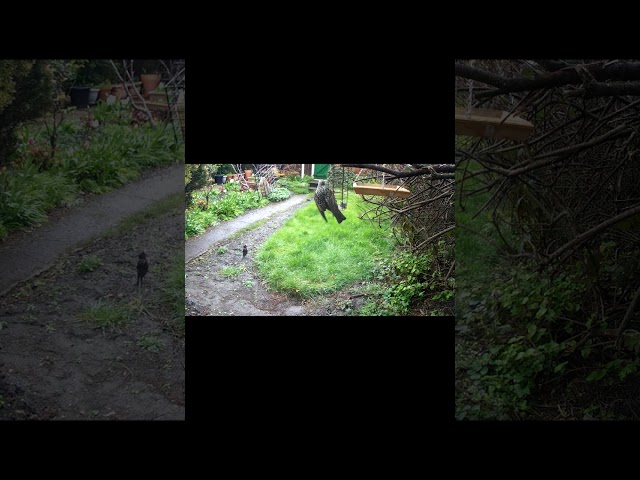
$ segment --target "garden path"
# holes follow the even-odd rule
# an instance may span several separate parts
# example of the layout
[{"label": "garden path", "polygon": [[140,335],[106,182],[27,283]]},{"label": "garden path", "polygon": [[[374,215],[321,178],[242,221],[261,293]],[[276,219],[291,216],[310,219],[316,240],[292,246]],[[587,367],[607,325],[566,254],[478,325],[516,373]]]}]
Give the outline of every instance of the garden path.
[{"label": "garden path", "polygon": [[156,202],[170,195],[184,190],[184,164],[177,165],[155,169],[145,173],[141,179],[109,193],[95,196],[86,196],[80,205],[66,209],[60,209],[53,212],[46,223],[33,229],[12,234],[0,244],[0,297],[18,284],[48,269],[63,254],[99,236],[128,216],[146,209]]},{"label": "garden path", "polygon": [[287,211],[303,204],[306,198],[306,194],[292,195],[292,197],[284,201],[270,204],[264,207],[250,211],[234,219],[222,223],[210,228],[203,234],[187,239],[185,246],[185,264],[207,252],[212,245],[222,241],[232,236],[242,229],[258,221],[266,218],[276,213]]}]

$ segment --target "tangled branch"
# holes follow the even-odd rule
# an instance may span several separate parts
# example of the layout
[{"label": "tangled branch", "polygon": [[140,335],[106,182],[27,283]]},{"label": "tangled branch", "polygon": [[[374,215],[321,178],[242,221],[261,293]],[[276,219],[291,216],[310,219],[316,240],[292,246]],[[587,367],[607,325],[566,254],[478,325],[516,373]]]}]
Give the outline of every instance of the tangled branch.
[{"label": "tangled branch", "polygon": [[[456,106],[472,106],[513,112],[534,124],[533,134],[524,143],[486,138],[456,137],[456,163],[463,175],[458,185],[462,210],[469,196],[490,193],[481,210],[487,212],[506,250],[515,258],[533,259],[538,264],[557,268],[566,262],[577,265],[593,288],[594,302],[602,318],[619,318],[613,313],[621,309],[627,312],[622,323],[617,325],[619,335],[630,321],[632,297],[640,282],[640,271],[637,259],[640,254],[640,134],[640,60],[508,60],[477,60],[456,63]],[[492,87],[475,92],[475,86]],[[512,235],[502,235],[507,228]]]}]

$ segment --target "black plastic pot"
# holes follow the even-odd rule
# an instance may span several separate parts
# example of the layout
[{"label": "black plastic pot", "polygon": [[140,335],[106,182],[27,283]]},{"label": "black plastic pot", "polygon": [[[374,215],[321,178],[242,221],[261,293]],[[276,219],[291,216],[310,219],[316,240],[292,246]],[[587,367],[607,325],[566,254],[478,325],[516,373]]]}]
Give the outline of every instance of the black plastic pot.
[{"label": "black plastic pot", "polygon": [[215,182],[216,184],[221,185],[223,184],[223,175],[216,175],[214,176]]},{"label": "black plastic pot", "polygon": [[71,104],[79,108],[87,108],[89,101],[90,87],[71,87],[70,92]]}]

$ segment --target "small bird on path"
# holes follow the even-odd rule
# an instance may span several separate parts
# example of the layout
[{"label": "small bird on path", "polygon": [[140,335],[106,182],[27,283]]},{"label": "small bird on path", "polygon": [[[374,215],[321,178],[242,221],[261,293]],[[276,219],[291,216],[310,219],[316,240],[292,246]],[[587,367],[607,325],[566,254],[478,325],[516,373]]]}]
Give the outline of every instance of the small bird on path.
[{"label": "small bird on path", "polygon": [[143,252],[141,252],[138,257],[139,259],[137,265],[137,281],[136,286],[142,287],[142,281],[144,277],[148,271],[148,263],[146,259],[146,254]]},{"label": "small bird on path", "polygon": [[243,258],[244,260],[244,256],[245,258],[248,252],[247,245],[244,245],[243,250]]},{"label": "small bird on path", "polygon": [[328,223],[324,212],[328,209],[335,217],[339,224],[346,219],[340,210],[336,201],[333,191],[325,186],[325,181],[320,179],[318,186],[314,195],[314,199],[317,207],[325,221]]}]

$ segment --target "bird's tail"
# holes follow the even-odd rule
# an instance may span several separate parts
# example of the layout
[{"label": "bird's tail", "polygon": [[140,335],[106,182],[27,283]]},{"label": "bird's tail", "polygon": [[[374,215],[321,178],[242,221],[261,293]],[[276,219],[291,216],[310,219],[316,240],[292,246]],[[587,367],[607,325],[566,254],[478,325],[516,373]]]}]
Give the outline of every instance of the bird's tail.
[{"label": "bird's tail", "polygon": [[334,215],[336,219],[339,224],[347,218],[342,214],[342,212],[341,211],[337,209],[335,213],[334,211]]}]

